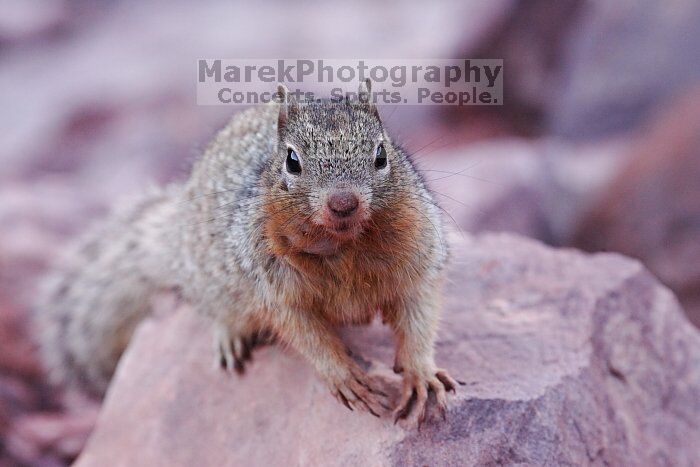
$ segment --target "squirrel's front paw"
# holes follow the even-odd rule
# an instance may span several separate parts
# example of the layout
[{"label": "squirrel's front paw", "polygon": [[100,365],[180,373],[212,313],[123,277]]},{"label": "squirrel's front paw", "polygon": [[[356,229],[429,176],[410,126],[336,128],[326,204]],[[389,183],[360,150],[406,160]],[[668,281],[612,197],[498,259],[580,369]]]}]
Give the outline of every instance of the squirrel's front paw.
[{"label": "squirrel's front paw", "polygon": [[252,359],[252,352],[256,347],[270,343],[274,340],[270,333],[266,332],[255,332],[248,334],[234,334],[230,332],[224,327],[216,327],[214,341],[216,357],[216,364],[225,370],[234,370],[239,374],[243,374],[245,370],[245,364]]},{"label": "squirrel's front paw", "polygon": [[405,420],[408,427],[419,426],[424,422],[426,415],[426,408],[429,390],[435,393],[438,409],[443,419],[446,419],[447,400],[446,391],[456,392],[457,385],[462,384],[452,378],[445,369],[432,369],[424,371],[404,371],[403,382],[400,400],[394,412],[394,421]]},{"label": "squirrel's front paw", "polygon": [[387,403],[388,397],[384,392],[377,388],[377,384],[362,370],[358,367],[353,365],[345,371],[340,372],[338,375],[333,375],[326,378],[332,394],[351,411],[355,409],[367,411],[377,417],[389,413],[390,409]]}]

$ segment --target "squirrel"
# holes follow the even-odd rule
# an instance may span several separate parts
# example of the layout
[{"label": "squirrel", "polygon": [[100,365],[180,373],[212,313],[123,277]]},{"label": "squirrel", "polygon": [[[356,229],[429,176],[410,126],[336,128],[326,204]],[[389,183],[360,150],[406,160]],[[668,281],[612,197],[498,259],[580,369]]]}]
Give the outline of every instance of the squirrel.
[{"label": "squirrel", "polygon": [[39,316],[41,349],[53,379],[78,383],[96,396],[102,395],[136,326],[149,313],[149,297],[158,289],[177,288],[184,299],[212,321],[217,358],[223,368],[242,373],[252,349],[270,335],[293,348],[309,362],[342,405],[377,415],[388,412],[387,396],[347,352],[335,329],[339,325],[370,323],[379,314],[396,335],[395,372],[403,374],[399,400],[393,411],[395,421],[414,419],[420,424],[425,418],[429,392],[434,392],[439,411],[445,417],[447,393],[460,384],[434,362],[434,345],[439,317],[442,278],[447,257],[440,211],[422,177],[404,150],[389,137],[371,97],[371,81],[361,82],[357,95],[300,102],[280,83],[274,101],[239,113],[217,134],[194,166],[189,181],[155,190],[117,210],[110,218],[87,233],[46,281]]}]

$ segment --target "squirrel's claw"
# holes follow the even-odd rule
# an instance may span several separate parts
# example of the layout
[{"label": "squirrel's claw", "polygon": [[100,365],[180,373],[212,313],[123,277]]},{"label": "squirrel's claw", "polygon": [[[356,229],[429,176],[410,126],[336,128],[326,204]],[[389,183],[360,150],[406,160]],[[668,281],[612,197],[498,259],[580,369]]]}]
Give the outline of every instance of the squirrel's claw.
[{"label": "squirrel's claw", "polygon": [[433,375],[427,378],[423,378],[415,374],[407,374],[404,379],[400,400],[394,412],[394,424],[405,419],[405,425],[410,428],[416,426],[420,429],[426,418],[427,410],[426,412],[429,390],[435,394],[438,411],[443,420],[446,420],[447,404],[447,391],[456,392],[456,388],[459,383],[452,378],[445,370],[436,370]]},{"label": "squirrel's claw", "polygon": [[444,385],[444,389],[451,392],[456,393],[456,389],[457,385],[466,385],[463,382],[455,380],[448,374],[446,370],[438,370],[434,376]]},{"label": "squirrel's claw", "polygon": [[233,370],[240,374],[244,373],[245,369],[244,362],[250,358],[250,351],[241,338],[232,338],[234,339],[218,342],[218,359],[221,368],[226,371]]},{"label": "squirrel's claw", "polygon": [[385,393],[377,388],[366,374],[357,368],[355,371],[351,371],[348,377],[338,381],[331,383],[331,392],[341,403],[351,410],[356,409],[367,412],[377,417],[390,412],[390,408],[387,401],[388,397]]},{"label": "squirrel's claw", "polygon": [[227,329],[216,330],[215,340],[217,356],[217,362],[220,367],[227,371],[234,371],[239,374],[245,373],[245,364],[252,360],[252,352],[255,348],[272,342],[273,338],[268,332],[255,332],[248,335],[237,335],[231,336]]},{"label": "squirrel's claw", "polygon": [[215,340],[215,349],[217,357],[217,360],[221,368],[225,370],[233,369],[235,364],[235,358],[233,352],[233,347],[229,339],[222,339],[217,336]]}]

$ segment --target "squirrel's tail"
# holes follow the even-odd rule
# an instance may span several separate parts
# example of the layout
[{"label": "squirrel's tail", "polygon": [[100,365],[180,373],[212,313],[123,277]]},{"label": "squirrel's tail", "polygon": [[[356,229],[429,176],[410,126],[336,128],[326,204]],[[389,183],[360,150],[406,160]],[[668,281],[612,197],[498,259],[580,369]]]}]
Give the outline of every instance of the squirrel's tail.
[{"label": "squirrel's tail", "polygon": [[166,282],[173,258],[167,251],[168,228],[172,229],[174,197],[166,191],[153,192],[118,211],[105,222],[89,232],[62,260],[43,285],[35,316],[42,354],[51,377],[56,382],[75,383],[92,394],[102,396],[106,390],[117,363],[138,323],[149,313],[151,295],[160,288],[170,286]]}]

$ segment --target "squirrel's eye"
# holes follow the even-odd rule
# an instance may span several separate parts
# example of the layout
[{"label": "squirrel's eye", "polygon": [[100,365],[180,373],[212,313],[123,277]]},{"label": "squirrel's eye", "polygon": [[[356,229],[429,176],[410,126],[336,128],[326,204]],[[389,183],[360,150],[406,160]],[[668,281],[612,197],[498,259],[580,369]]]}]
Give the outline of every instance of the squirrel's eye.
[{"label": "squirrel's eye", "polygon": [[291,174],[300,174],[302,170],[301,167],[298,155],[292,148],[288,148],[288,152],[286,160],[286,167],[287,171]]},{"label": "squirrel's eye", "polygon": [[376,149],[375,158],[374,164],[376,169],[384,169],[387,165],[387,154],[383,144],[379,144]]}]

